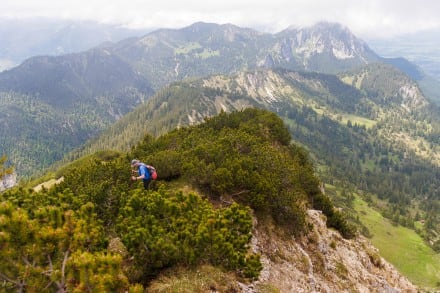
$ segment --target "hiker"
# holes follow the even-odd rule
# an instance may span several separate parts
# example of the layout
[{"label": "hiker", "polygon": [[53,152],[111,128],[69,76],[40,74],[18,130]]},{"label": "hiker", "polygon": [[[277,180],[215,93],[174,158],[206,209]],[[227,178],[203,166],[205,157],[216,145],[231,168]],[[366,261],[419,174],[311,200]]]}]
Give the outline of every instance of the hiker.
[{"label": "hiker", "polygon": [[[152,179],[150,173],[149,169],[154,169],[153,167],[145,164],[134,158],[131,162],[132,172],[131,181],[136,181],[142,179],[143,181],[143,185],[145,190],[147,190]],[[138,168],[136,172],[140,175],[139,176],[135,176],[136,170],[133,168]]]}]

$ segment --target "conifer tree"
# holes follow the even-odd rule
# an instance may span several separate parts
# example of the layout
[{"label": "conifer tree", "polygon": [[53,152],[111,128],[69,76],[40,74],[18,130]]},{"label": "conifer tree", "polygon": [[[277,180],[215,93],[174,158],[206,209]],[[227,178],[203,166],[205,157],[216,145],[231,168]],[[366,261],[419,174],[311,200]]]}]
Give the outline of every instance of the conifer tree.
[{"label": "conifer tree", "polygon": [[122,260],[120,256],[102,253],[105,247],[103,229],[97,218],[91,203],[82,206],[77,214],[71,210],[63,211],[60,207],[51,206],[39,208],[34,212],[33,219],[24,209],[19,208],[8,202],[1,202],[0,207],[0,277],[6,289],[14,289],[20,292],[38,292],[42,290],[65,292],[77,290],[91,292],[121,290],[128,287],[128,282],[121,268]]}]

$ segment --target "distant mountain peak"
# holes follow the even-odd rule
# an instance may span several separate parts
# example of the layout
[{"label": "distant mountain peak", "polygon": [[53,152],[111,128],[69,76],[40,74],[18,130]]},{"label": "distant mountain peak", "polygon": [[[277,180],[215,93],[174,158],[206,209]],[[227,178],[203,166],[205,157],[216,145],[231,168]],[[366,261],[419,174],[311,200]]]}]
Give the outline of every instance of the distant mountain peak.
[{"label": "distant mountain peak", "polygon": [[309,26],[305,26],[291,25],[289,26],[285,29],[280,32],[280,34],[286,32],[290,32],[294,31],[294,32],[306,30],[310,31],[323,32],[331,33],[336,31],[343,32],[350,34],[352,34],[348,27],[336,22],[321,21]]},{"label": "distant mountain peak", "polygon": [[[345,62],[346,64],[339,64],[348,68],[367,64],[373,61],[379,60],[379,57],[367,46],[365,42],[358,38],[346,27],[338,23],[324,22],[319,22],[312,26],[298,28],[290,27],[276,35],[284,38],[283,49],[284,52],[292,52],[291,56],[285,55],[289,60],[296,56],[301,59],[305,69],[319,71],[319,65],[312,59],[318,56],[326,56],[329,60],[327,62],[329,67],[339,62]],[[324,59],[319,57],[321,63]]]},{"label": "distant mountain peak", "polygon": [[188,26],[181,29],[182,30],[189,30],[195,32],[202,30],[210,30],[215,29],[220,27],[220,25],[215,23],[202,22],[200,21],[201,22],[196,22]]}]

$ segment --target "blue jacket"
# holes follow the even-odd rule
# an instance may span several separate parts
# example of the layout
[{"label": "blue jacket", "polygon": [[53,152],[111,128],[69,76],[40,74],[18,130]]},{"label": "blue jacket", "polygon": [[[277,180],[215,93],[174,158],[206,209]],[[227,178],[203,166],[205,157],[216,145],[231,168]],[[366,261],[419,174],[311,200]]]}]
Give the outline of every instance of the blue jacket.
[{"label": "blue jacket", "polygon": [[143,181],[144,180],[149,180],[151,176],[150,177],[150,173],[147,167],[144,163],[141,163],[139,167],[138,172],[140,176],[144,175]]}]

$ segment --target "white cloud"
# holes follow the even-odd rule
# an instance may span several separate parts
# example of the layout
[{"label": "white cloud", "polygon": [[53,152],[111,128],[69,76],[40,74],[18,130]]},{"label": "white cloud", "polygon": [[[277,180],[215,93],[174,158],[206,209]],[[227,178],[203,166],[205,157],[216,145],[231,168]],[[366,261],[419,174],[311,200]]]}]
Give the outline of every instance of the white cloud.
[{"label": "white cloud", "polygon": [[440,27],[440,19],[437,14],[440,9],[440,1],[434,0],[421,0],[417,1],[401,0],[361,0],[357,1],[349,0],[237,0],[207,1],[195,0],[179,1],[164,0],[158,1],[140,0],[7,0],[1,6],[0,17],[42,17],[80,19],[90,19],[110,23],[119,23],[133,27],[182,27],[197,21],[221,23],[232,23],[237,25],[273,31],[279,31],[291,25],[304,26],[323,20],[338,22],[349,27],[352,31],[361,36],[388,36],[406,32],[414,32],[418,30]]}]

